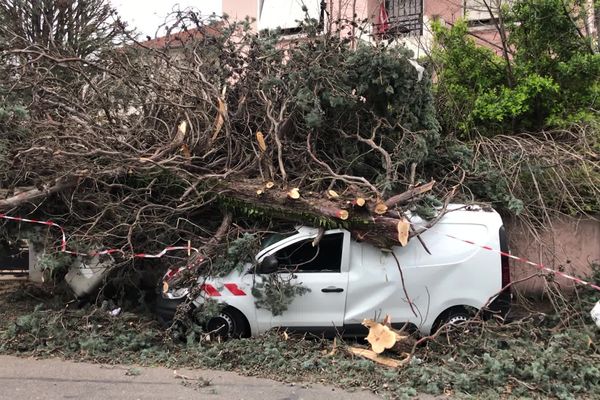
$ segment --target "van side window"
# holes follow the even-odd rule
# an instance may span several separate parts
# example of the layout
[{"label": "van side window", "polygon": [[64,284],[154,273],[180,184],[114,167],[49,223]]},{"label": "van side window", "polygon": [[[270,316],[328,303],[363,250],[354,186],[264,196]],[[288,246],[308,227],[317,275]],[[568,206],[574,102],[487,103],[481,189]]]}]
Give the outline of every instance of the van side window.
[{"label": "van side window", "polygon": [[341,268],[341,263],[343,243],[343,233],[328,234],[321,238],[318,246],[314,247],[312,245],[313,239],[304,240],[290,245],[276,252],[275,255],[278,259],[281,271],[300,272],[340,272]]}]

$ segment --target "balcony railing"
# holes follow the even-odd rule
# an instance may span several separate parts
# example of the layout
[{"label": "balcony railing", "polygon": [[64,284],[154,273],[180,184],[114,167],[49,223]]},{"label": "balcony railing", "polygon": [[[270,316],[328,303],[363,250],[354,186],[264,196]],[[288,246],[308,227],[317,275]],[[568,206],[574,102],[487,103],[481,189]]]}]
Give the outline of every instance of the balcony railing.
[{"label": "balcony railing", "polygon": [[423,34],[423,0],[385,0],[385,8],[387,15],[387,22],[381,18],[381,13],[378,12],[375,19],[375,31],[380,38],[388,39],[396,37],[419,36]]}]

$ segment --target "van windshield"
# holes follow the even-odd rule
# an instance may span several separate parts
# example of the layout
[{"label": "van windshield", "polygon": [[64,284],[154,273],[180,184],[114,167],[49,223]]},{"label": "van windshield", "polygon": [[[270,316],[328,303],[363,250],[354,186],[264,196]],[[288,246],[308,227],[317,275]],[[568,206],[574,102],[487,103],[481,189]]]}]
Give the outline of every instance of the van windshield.
[{"label": "van windshield", "polygon": [[283,233],[275,233],[267,235],[262,241],[260,249],[261,251],[274,244],[280,241],[297,233],[296,231],[291,231],[293,232]]}]

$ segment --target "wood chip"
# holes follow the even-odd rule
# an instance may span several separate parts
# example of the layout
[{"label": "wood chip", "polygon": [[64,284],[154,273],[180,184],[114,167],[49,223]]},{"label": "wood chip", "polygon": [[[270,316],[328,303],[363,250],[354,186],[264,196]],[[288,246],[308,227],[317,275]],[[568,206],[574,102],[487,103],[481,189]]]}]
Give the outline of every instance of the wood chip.
[{"label": "wood chip", "polygon": [[349,216],[349,214],[347,210],[339,210],[338,214],[338,218],[342,220],[347,220]]},{"label": "wood chip", "polygon": [[332,356],[336,354],[337,352],[337,339],[338,338],[334,337],[332,349],[328,354],[327,352],[327,356]]},{"label": "wood chip", "polygon": [[258,146],[261,152],[265,152],[267,148],[265,140],[262,132],[258,131],[256,134],[256,139],[258,143]]},{"label": "wood chip", "polygon": [[403,362],[396,360],[392,359],[378,354],[371,350],[352,346],[348,348],[351,353],[358,356],[366,358],[373,361],[390,368],[397,368],[401,366]]},{"label": "wood chip", "polygon": [[293,188],[287,192],[287,194],[288,198],[293,199],[295,200],[300,198],[300,193],[298,188]]},{"label": "wood chip", "polygon": [[403,247],[407,245],[409,236],[410,224],[406,219],[403,219],[398,222],[397,226],[398,236],[398,241]]},{"label": "wood chip", "polygon": [[333,190],[327,190],[326,194],[329,199],[335,199],[339,198],[339,194]]},{"label": "wood chip", "polygon": [[187,131],[187,121],[183,121],[179,124],[178,129],[178,131],[183,135],[185,135]]},{"label": "wood chip", "polygon": [[226,111],[226,107],[224,101],[219,97],[218,99],[217,97],[218,107],[218,112],[217,116],[215,120],[215,126],[213,135],[210,141],[214,141],[217,137],[224,123],[224,118]]},{"label": "wood chip", "polygon": [[188,161],[191,159],[191,153],[188,145],[184,143],[181,148],[181,150],[185,159]]},{"label": "wood chip", "polygon": [[382,215],[386,213],[388,209],[388,208],[383,201],[378,201],[375,206],[374,211],[377,214]]}]

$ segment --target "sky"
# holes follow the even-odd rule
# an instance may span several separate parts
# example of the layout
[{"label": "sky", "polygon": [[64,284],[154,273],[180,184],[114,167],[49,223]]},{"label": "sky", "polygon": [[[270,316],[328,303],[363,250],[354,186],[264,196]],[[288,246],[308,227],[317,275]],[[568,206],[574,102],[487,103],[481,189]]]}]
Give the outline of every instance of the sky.
[{"label": "sky", "polygon": [[[178,6],[182,9],[189,7],[193,7],[200,10],[203,15],[209,15],[214,12],[220,15],[222,0],[181,0],[177,1],[169,0],[110,0],[123,20],[126,21],[131,28],[135,27],[140,31],[143,36],[147,36],[155,37],[158,26],[163,23],[166,15],[171,11]],[[165,33],[160,31],[158,36],[162,36]]]}]

